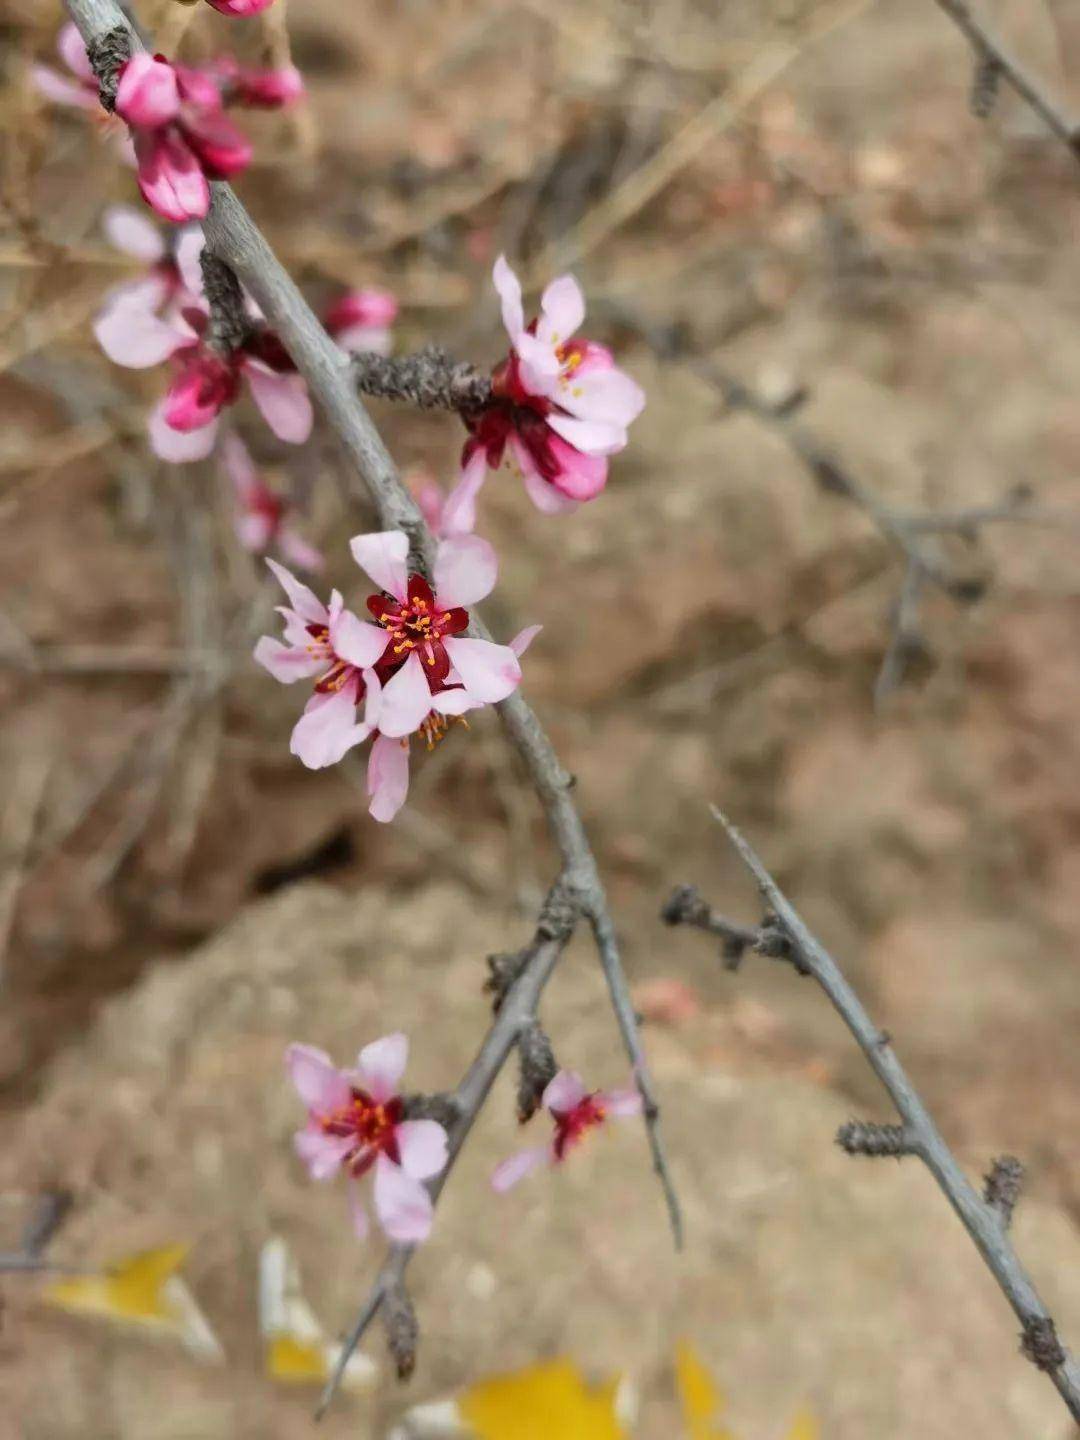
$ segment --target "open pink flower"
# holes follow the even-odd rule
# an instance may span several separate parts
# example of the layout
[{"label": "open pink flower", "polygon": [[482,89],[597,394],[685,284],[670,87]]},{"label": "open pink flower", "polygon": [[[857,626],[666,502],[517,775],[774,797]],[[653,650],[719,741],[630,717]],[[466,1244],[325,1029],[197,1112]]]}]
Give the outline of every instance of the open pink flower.
[{"label": "open pink flower", "polygon": [[[381,1227],[392,1242],[418,1244],[430,1235],[434,1207],[424,1182],[443,1171],[448,1159],[448,1137],[444,1127],[432,1119],[407,1119],[399,1086],[408,1058],[408,1039],[398,1032],[374,1042],[360,1050],[355,1071],[338,1070],[323,1051],[304,1044],[290,1044],[285,1057],[289,1075],[308,1111],[307,1125],[295,1137],[296,1150],[314,1180],[327,1180],[343,1168],[354,1182],[374,1168],[374,1205]],[[368,1218],[354,1184],[351,1201],[354,1226],[361,1240],[368,1234]]]},{"label": "open pink flower", "polygon": [[612,1118],[623,1118],[640,1114],[643,1105],[638,1090],[629,1088],[587,1092],[577,1072],[560,1070],[544,1090],[543,1103],[554,1120],[554,1133],[549,1145],[519,1151],[498,1166],[492,1176],[492,1186],[498,1192],[504,1192],[537,1168],[561,1163],[589,1132]]},{"label": "open pink flower", "polygon": [[[457,536],[441,542],[436,557],[432,584],[408,568],[408,538],[402,531],[393,531],[353,537],[352,555],[381,590],[367,599],[367,608],[379,624],[364,623],[344,608],[341,596],[335,591],[328,607],[278,564],[268,562],[289,596],[291,606],[280,609],[286,624],[282,642],[264,635],[255,648],[255,659],[283,683],[318,676],[315,693],[294,730],[290,748],[310,769],[332,765],[374,733],[368,765],[369,814],[383,822],[391,820],[404,802],[409,784],[409,736],[419,735],[431,749],[446,733],[448,719],[506,698],[521,680],[519,658],[540,628],[528,627],[508,646],[466,637],[468,606],[483,598],[494,585],[498,565],[490,545],[476,536]],[[362,700],[365,705],[363,724],[355,716]]]},{"label": "open pink flower", "polygon": [[238,541],[244,549],[259,555],[275,547],[291,562],[310,571],[319,571],[323,564],[323,555],[299,536],[288,521],[289,499],[269,487],[259,473],[245,444],[235,432],[224,435],[221,449],[224,468],[232,483],[236,503],[234,526]]},{"label": "open pink flower", "polygon": [[190,226],[164,237],[146,215],[127,206],[115,205],[106,210],[102,225],[107,237],[116,248],[146,265],[143,275],[112,288],[93,324],[94,333],[105,354],[116,363],[151,366],[165,361],[177,349],[178,317],[185,308],[200,304],[202,284],[198,261],[204,242],[200,227]]},{"label": "open pink flower", "polygon": [[221,90],[210,73],[170,63],[163,57],[137,53],[120,68],[115,110],[131,127],[138,169],[138,185],[145,201],[165,219],[175,222],[205,218],[209,208],[209,179],[225,179],[245,169],[251,158],[251,145],[224,113]]},{"label": "open pink flower", "polygon": [[324,326],[341,349],[347,352],[366,352],[388,355],[391,348],[391,328],[398,314],[398,302],[390,292],[372,286],[347,291],[327,311],[324,318]]},{"label": "open pink flower", "polygon": [[645,397],[639,386],[615,365],[611,351],[592,341],[572,338],[586,316],[581,289],[570,275],[554,280],[542,294],[540,317],[525,325],[520,282],[502,255],[494,267],[494,282],[501,299],[503,319],[512,344],[510,356],[493,371],[493,404],[466,421],[471,432],[462,454],[462,485],[479,488],[489,468],[496,468],[506,460],[521,476],[532,501],[545,513],[560,513],[596,496],[606,483],[608,457],[626,448],[627,428],[644,407]]}]

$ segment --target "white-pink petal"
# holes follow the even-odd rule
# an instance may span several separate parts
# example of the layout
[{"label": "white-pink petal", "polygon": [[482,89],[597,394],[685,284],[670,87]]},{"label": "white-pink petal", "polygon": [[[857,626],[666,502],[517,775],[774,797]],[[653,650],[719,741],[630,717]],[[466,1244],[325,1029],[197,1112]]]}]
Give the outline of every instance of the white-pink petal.
[{"label": "white-pink petal", "polygon": [[327,1114],[347,1104],[350,1099],[350,1088],[342,1072],[335,1066],[327,1053],[315,1046],[293,1042],[286,1050],[285,1062],[289,1076],[301,1099],[309,1110],[322,1114]]},{"label": "white-pink petal", "polygon": [[365,724],[356,723],[355,686],[346,684],[340,691],[313,695],[293,729],[290,739],[290,751],[309,769],[320,769],[338,763],[353,748],[368,738],[371,729]]},{"label": "white-pink petal", "polygon": [[[454,716],[463,714],[470,710],[478,707],[465,690],[460,688],[450,688],[438,692],[431,697],[432,708],[441,714]],[[457,681],[457,677],[452,672],[446,679]]]},{"label": "white-pink petal", "polygon": [[329,612],[327,608],[308,587],[301,582],[287,569],[269,557],[266,562],[268,567],[286,592],[293,610],[303,621],[326,626],[329,622]]},{"label": "white-pink petal", "polygon": [[281,374],[258,361],[246,360],[243,367],[254,401],[273,433],[286,443],[301,444],[309,438],[313,423],[313,410],[306,384],[302,376],[293,373]]},{"label": "white-pink petal", "polygon": [[541,298],[541,313],[537,327],[537,335],[540,340],[552,346],[561,345],[575,333],[585,319],[585,300],[579,284],[571,275],[565,275],[552,281],[545,289]]},{"label": "white-pink petal", "polygon": [[615,454],[624,449],[627,443],[626,428],[606,421],[588,420],[552,413],[547,418],[548,426],[576,449],[587,455],[604,456]]},{"label": "white-pink petal", "polygon": [[164,258],[166,251],[165,243],[159,230],[147,216],[129,206],[116,204],[106,208],[102,221],[103,232],[110,243],[122,252],[147,264],[154,264]]},{"label": "white-pink petal", "polygon": [[194,299],[202,301],[204,294],[204,288],[200,258],[205,245],[205,238],[201,225],[186,225],[178,231],[175,243],[175,261],[185,288]]},{"label": "white-pink petal", "polygon": [[354,1182],[350,1182],[348,1189],[348,1199],[350,1214],[354,1232],[358,1239],[363,1241],[367,1238],[370,1227],[367,1213],[360,1194],[359,1188]]},{"label": "white-pink petal", "polygon": [[479,639],[452,637],[443,641],[446,651],[470,698],[478,704],[496,703],[510,695],[521,681],[521,669],[516,655],[510,647]]},{"label": "white-pink petal", "polygon": [[525,328],[521,285],[515,273],[511,268],[504,255],[499,255],[493,269],[493,281],[500,299],[503,322],[512,343],[516,345]]},{"label": "white-pink petal", "polygon": [[398,530],[357,535],[350,540],[350,550],[356,562],[380,589],[389,593],[400,601],[406,599],[409,542],[405,532]]},{"label": "white-pink petal", "polygon": [[440,1173],[445,1167],[448,1157],[448,1136],[443,1126],[433,1119],[406,1120],[395,1128],[395,1137],[401,1166],[407,1174],[418,1180],[428,1179]]},{"label": "white-pink petal", "polygon": [[483,447],[479,445],[461,471],[458,482],[447,496],[434,523],[430,518],[428,523],[440,534],[447,537],[473,532],[476,522],[476,501],[488,474],[487,460]]},{"label": "white-pink petal", "polygon": [[492,1188],[499,1193],[504,1193],[537,1168],[551,1162],[551,1152],[546,1146],[520,1151],[499,1164],[494,1171],[491,1178]]},{"label": "white-pink petal", "polygon": [[550,1110],[561,1113],[572,1110],[585,1096],[587,1092],[580,1076],[577,1072],[560,1070],[549,1083],[543,1094],[542,1101],[543,1105]]},{"label": "white-pink petal", "polygon": [[396,816],[407,796],[409,781],[409,748],[407,740],[392,739],[379,734],[372,743],[367,770],[367,789],[370,797],[369,812],[374,820],[388,824]]},{"label": "white-pink petal", "polygon": [[527,650],[544,626],[537,624],[522,629],[510,642],[509,648],[520,658]]},{"label": "white-pink petal", "polygon": [[118,292],[93,321],[94,335],[107,357],[115,363],[131,368],[147,368],[160,364],[189,341],[173,324],[161,319],[148,308],[142,308],[142,298],[125,287],[124,292]]},{"label": "white-pink petal", "polygon": [[79,83],[64,76],[50,66],[35,64],[30,67],[30,77],[34,86],[43,97],[56,104],[97,111],[100,103],[96,94]]},{"label": "white-pink petal", "polygon": [[318,549],[307,542],[289,526],[285,525],[280,528],[278,536],[278,543],[281,553],[292,563],[313,572],[321,571],[324,563],[324,556]]},{"label": "white-pink petal", "polygon": [[84,81],[97,83],[88,55],[86,46],[76,25],[72,22],[67,22],[62,27],[57,37],[57,51],[64,64],[77,76]]},{"label": "white-pink petal", "polygon": [[361,620],[350,611],[342,610],[330,623],[330,644],[337,656],[360,669],[373,667],[383,654],[389,639],[387,631],[381,627]]},{"label": "white-pink petal", "polygon": [[171,463],[189,463],[204,459],[212,452],[217,438],[218,422],[216,417],[206,426],[188,431],[178,431],[168,424],[164,417],[165,399],[150,411],[147,424],[148,436],[153,452],[161,459]]},{"label": "white-pink petal", "polygon": [[333,1136],[312,1129],[296,1132],[294,1139],[296,1152],[307,1168],[311,1179],[318,1181],[327,1180],[335,1174],[355,1144],[354,1138]]},{"label": "white-pink petal", "polygon": [[643,1104],[642,1097],[636,1089],[626,1088],[619,1088],[600,1092],[597,1099],[612,1118],[627,1118],[642,1114]]},{"label": "white-pink petal", "polygon": [[436,554],[433,573],[433,586],[437,602],[446,608],[471,606],[486,597],[494,587],[497,578],[498,566],[495,550],[490,543],[478,536],[470,534],[462,534],[448,537],[440,542]]},{"label": "white-pink petal", "polygon": [[646,399],[644,390],[624,372],[616,368],[611,368],[573,375],[561,382],[556,397],[559,405],[576,417],[624,428],[634,421],[644,408]]},{"label": "white-pink petal", "polygon": [[432,709],[432,696],[419,656],[414,651],[403,666],[383,687],[378,729],[385,737],[402,738],[413,734]]},{"label": "white-pink petal", "polygon": [[433,1225],[433,1208],[430,1196],[422,1183],[408,1175],[384,1155],[380,1153],[375,1168],[374,1196],[376,1211],[383,1229],[389,1239],[402,1244],[417,1244],[427,1239]]},{"label": "white-pink petal", "polygon": [[290,684],[300,679],[312,677],[325,668],[326,661],[308,654],[304,649],[284,644],[270,636],[263,636],[257,642],[253,652],[253,658],[281,683]]},{"label": "white-pink petal", "polygon": [[378,1104],[394,1097],[408,1061],[409,1045],[407,1036],[401,1032],[395,1032],[363,1047],[359,1053],[357,1063],[357,1072],[361,1084]]}]

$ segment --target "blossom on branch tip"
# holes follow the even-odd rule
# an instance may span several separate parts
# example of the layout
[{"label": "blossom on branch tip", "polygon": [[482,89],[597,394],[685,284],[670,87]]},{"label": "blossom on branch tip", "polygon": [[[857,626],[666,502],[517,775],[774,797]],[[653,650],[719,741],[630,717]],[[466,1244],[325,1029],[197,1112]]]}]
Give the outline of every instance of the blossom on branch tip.
[{"label": "blossom on branch tip", "polygon": [[461,483],[479,489],[489,469],[498,468],[505,460],[518,471],[535,506],[546,513],[563,513],[598,495],[606,483],[608,457],[626,448],[628,427],[644,407],[645,397],[639,386],[616,366],[610,350],[592,341],[573,338],[585,317],[584,297],[572,276],[556,278],[542,293],[540,315],[526,326],[520,283],[503,256],[498,257],[493,276],[511,346],[510,356],[493,371],[491,404],[465,420],[471,434],[462,452]]},{"label": "blossom on branch tip", "polygon": [[389,292],[375,287],[363,287],[348,291],[329,307],[324,316],[324,327],[344,353],[365,352],[388,356],[392,345],[391,328],[397,316],[399,307],[395,296]]},{"label": "blossom on branch tip", "polygon": [[299,536],[288,521],[289,500],[270,488],[259,473],[245,444],[235,432],[224,435],[221,450],[223,466],[232,484],[235,500],[234,527],[238,542],[245,549],[257,555],[275,547],[290,562],[310,571],[319,571],[324,564],[322,554]]},{"label": "blossom on branch tip", "polygon": [[389,1239],[397,1243],[419,1244],[429,1236],[433,1221],[433,1204],[424,1182],[442,1172],[448,1160],[448,1136],[443,1126],[432,1119],[407,1120],[399,1086],[408,1058],[408,1039],[398,1032],[374,1042],[360,1050],[355,1071],[338,1070],[324,1051],[302,1044],[291,1044],[286,1053],[287,1071],[308,1112],[307,1126],[295,1135],[296,1150],[314,1180],[326,1180],[343,1169],[352,1181],[351,1208],[354,1227],[361,1240],[368,1234],[368,1219],[355,1182],[374,1169],[374,1204],[379,1223]]},{"label": "blossom on branch tip", "polygon": [[624,1118],[641,1114],[642,1100],[637,1090],[629,1088],[587,1092],[577,1072],[560,1070],[544,1090],[542,1103],[552,1116],[554,1131],[550,1144],[520,1151],[501,1163],[492,1174],[492,1186],[498,1192],[505,1192],[535,1169],[560,1163],[583,1139],[587,1132],[614,1118]]},{"label": "blossom on branch tip", "polygon": [[[402,530],[355,536],[350,550],[380,591],[367,598],[367,608],[378,624],[358,620],[335,590],[328,607],[282,567],[268,560],[291,603],[280,610],[285,622],[283,641],[261,637],[254,658],[282,683],[317,677],[315,692],[292,733],[290,748],[310,769],[338,763],[347,752],[374,734],[367,772],[370,812],[377,821],[391,821],[404,801],[408,789],[410,736],[420,736],[431,749],[445,735],[449,720],[506,698],[521,681],[520,657],[540,627],[529,627],[507,646],[465,636],[470,619],[467,607],[487,596],[496,581],[497,563],[491,545],[476,536],[454,536],[438,546],[431,582],[408,567],[409,542]],[[355,717],[362,701],[365,708],[362,724]]]}]

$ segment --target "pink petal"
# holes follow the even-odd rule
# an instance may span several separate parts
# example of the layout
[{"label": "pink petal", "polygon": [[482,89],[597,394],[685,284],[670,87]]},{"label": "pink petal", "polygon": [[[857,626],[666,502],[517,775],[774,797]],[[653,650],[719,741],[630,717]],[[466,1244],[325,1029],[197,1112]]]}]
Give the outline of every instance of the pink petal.
[{"label": "pink petal", "polygon": [[362,1048],[358,1054],[357,1071],[362,1086],[378,1104],[397,1096],[400,1082],[408,1062],[409,1046],[408,1038],[403,1032],[394,1032]]},{"label": "pink petal", "polygon": [[552,346],[564,344],[581,325],[585,317],[585,302],[580,286],[572,276],[565,275],[551,282],[544,291],[541,300],[541,314],[537,327],[537,335],[540,340]]},{"label": "pink petal", "polygon": [[234,530],[241,547],[253,554],[260,554],[270,547],[274,537],[276,527],[274,515],[262,512],[255,511],[239,515],[234,520]]},{"label": "pink petal", "polygon": [[327,625],[329,621],[329,611],[310,589],[292,575],[290,571],[272,559],[267,559],[267,565],[287,594],[292,609],[303,621],[320,625]]},{"label": "pink petal", "polygon": [[527,390],[531,393],[542,396],[550,396],[554,394],[558,386],[562,365],[552,346],[527,332],[518,339],[516,347],[521,362],[520,376]]},{"label": "pink petal", "polygon": [[318,1181],[327,1180],[335,1174],[355,1144],[355,1138],[331,1136],[312,1128],[296,1132],[294,1139],[296,1152],[307,1168],[311,1179]]},{"label": "pink petal", "polygon": [[516,346],[525,329],[521,286],[517,277],[504,256],[500,255],[495,263],[493,271],[493,282],[500,298],[503,322],[511,341]]},{"label": "pink petal", "polygon": [[[521,474],[527,494],[534,505],[542,513],[552,515],[572,513],[579,503],[560,491],[540,474],[528,449],[514,433],[508,438],[511,456]],[[604,476],[606,479],[606,462],[600,462],[604,468]]]},{"label": "pink petal", "polygon": [[258,13],[272,5],[273,0],[207,0],[210,5],[220,13],[234,17],[247,17]]},{"label": "pink petal", "polygon": [[97,112],[100,103],[95,90],[87,89],[81,83],[69,79],[49,66],[35,64],[30,67],[30,77],[34,86],[42,96],[53,103]]},{"label": "pink petal", "polygon": [[147,368],[162,363],[177,350],[190,342],[174,325],[160,319],[151,311],[143,308],[136,297],[129,291],[125,294],[114,296],[112,302],[106,305],[93,322],[93,333],[106,356],[115,363],[131,368]]},{"label": "pink petal", "polygon": [[321,769],[337,763],[353,748],[368,738],[371,729],[365,724],[358,724],[356,720],[355,685],[346,684],[340,691],[326,694],[314,694],[290,736],[290,751],[309,769]]},{"label": "pink petal", "polygon": [[451,661],[471,699],[480,704],[495,703],[510,695],[521,681],[521,669],[516,655],[510,647],[479,639],[452,637],[443,642]]},{"label": "pink petal", "polygon": [[168,129],[160,132],[136,131],[134,137],[138,185],[144,199],[162,218],[175,223],[206,218],[209,208],[210,194],[207,180],[199,162],[181,136]]},{"label": "pink petal", "polygon": [[391,738],[406,737],[415,732],[432,709],[432,696],[419,656],[414,651],[403,666],[384,686],[380,711],[379,728],[382,734]]},{"label": "pink petal", "polygon": [[164,399],[152,410],[148,419],[148,433],[152,450],[159,458],[172,463],[184,463],[205,459],[213,450],[217,435],[217,419],[202,428],[186,432],[179,431],[168,424],[164,417],[165,403]]},{"label": "pink petal", "polygon": [[251,161],[253,150],[250,141],[220,109],[220,100],[213,82],[206,80],[209,95],[193,104],[185,103],[182,120],[185,139],[208,175],[216,179],[227,178],[244,170]]},{"label": "pink petal", "polygon": [[570,1111],[584,1098],[587,1092],[579,1074],[561,1069],[550,1082],[543,1093],[542,1102],[545,1107],[553,1112],[564,1113]]},{"label": "pink petal", "polygon": [[636,1089],[623,1088],[600,1092],[597,1098],[612,1118],[625,1118],[641,1115],[643,1107],[642,1097]]},{"label": "pink petal", "polygon": [[354,536],[349,543],[354,560],[380,589],[402,601],[406,596],[407,582],[408,537],[403,531],[395,530]]},{"label": "pink petal", "polygon": [[348,354],[357,353],[367,353],[385,356],[390,354],[393,344],[392,336],[389,330],[358,325],[343,328],[333,335],[335,342],[341,350]]},{"label": "pink petal", "polygon": [[551,1155],[549,1149],[545,1147],[521,1150],[498,1165],[492,1175],[491,1180],[492,1188],[498,1193],[504,1193],[538,1167],[550,1162]]},{"label": "pink petal", "polygon": [[292,563],[313,572],[318,572],[324,567],[324,556],[318,549],[308,543],[287,525],[280,528],[278,542],[281,553]]},{"label": "pink petal", "polygon": [[386,630],[379,626],[362,621],[350,611],[342,610],[330,626],[330,644],[336,655],[360,669],[366,669],[375,665],[383,654],[389,638]]},{"label": "pink petal", "polygon": [[574,501],[583,501],[591,499],[601,492],[606,483],[608,471],[607,457],[587,455],[566,442],[553,432],[548,441],[549,453],[557,466],[551,486]]},{"label": "pink petal", "polygon": [[278,438],[288,443],[300,444],[307,440],[311,432],[313,421],[313,411],[305,380],[298,374],[279,374],[258,361],[246,360],[243,368],[251,389],[252,397],[270,428]]},{"label": "pink petal", "polygon": [[383,1230],[390,1239],[401,1244],[417,1244],[427,1239],[433,1225],[433,1206],[430,1196],[422,1183],[408,1175],[384,1155],[380,1154],[376,1163],[374,1191],[375,1207]]},{"label": "pink petal", "polygon": [[350,1183],[348,1187],[348,1203],[354,1232],[358,1239],[363,1241],[367,1238],[370,1227],[368,1217],[360,1194],[359,1187],[354,1183]]},{"label": "pink petal", "polygon": [[349,1084],[342,1072],[335,1066],[327,1053],[317,1047],[294,1042],[287,1047],[285,1058],[287,1072],[301,1099],[308,1109],[319,1114],[329,1114],[349,1103],[351,1096]]},{"label": "pink petal", "polygon": [[520,658],[527,650],[535,638],[544,627],[541,625],[532,625],[521,630],[510,642],[509,648]]},{"label": "pink petal", "polygon": [[474,530],[476,522],[476,500],[488,474],[487,458],[482,447],[477,447],[463,467],[457,484],[450,492],[441,509],[441,516],[435,523],[429,522],[435,530],[446,537],[470,533]]},{"label": "pink petal", "polygon": [[[154,269],[141,277],[110,288],[106,295],[103,310],[122,307],[157,315],[171,292],[170,282],[165,275]],[[170,322],[178,335],[183,334],[185,340],[190,341],[193,332],[183,319],[170,317]]]},{"label": "pink petal", "polygon": [[342,332],[352,327],[366,327],[370,329],[385,330],[392,325],[398,314],[398,302],[391,292],[374,287],[363,287],[346,292],[327,311],[324,320],[325,327],[337,340]]},{"label": "pink petal", "polygon": [[609,369],[586,373],[581,371],[560,383],[556,398],[560,406],[578,418],[604,423],[625,429],[643,410],[646,398],[643,390],[623,370]]},{"label": "pink petal", "polygon": [[175,119],[179,112],[180,100],[175,70],[168,62],[158,60],[146,53],[135,53],[123,66],[117,88],[115,106],[116,112],[134,128],[157,129]]},{"label": "pink petal", "polygon": [[446,538],[438,546],[434,563],[433,586],[437,602],[447,608],[471,606],[488,595],[496,583],[498,567],[495,551],[489,542],[475,535],[465,534]]},{"label": "pink petal", "polygon": [[175,241],[175,261],[185,288],[194,297],[202,299],[204,291],[200,258],[205,245],[205,235],[200,225],[188,225],[180,230]]},{"label": "pink petal", "polygon": [[262,488],[254,463],[245,443],[236,432],[231,430],[223,437],[221,449],[223,468],[231,481],[238,500],[247,506],[258,496]]},{"label": "pink petal", "polygon": [[140,212],[126,205],[108,206],[104,213],[102,223],[103,232],[110,243],[117,249],[147,264],[153,264],[164,258],[166,251],[165,244],[157,227]]},{"label": "pink petal", "polygon": [[367,788],[370,798],[369,812],[374,820],[384,823],[391,822],[406,799],[409,782],[409,749],[407,741],[390,739],[380,734],[373,742],[370,752],[367,773]]},{"label": "pink petal", "polygon": [[626,447],[627,439],[625,428],[605,421],[579,419],[552,412],[547,418],[548,426],[577,450],[588,456],[606,456],[617,453]]},{"label": "pink petal", "polygon": [[71,72],[83,81],[96,87],[97,83],[84,42],[78,29],[73,22],[67,22],[61,29],[57,38],[57,51],[61,59]]},{"label": "pink petal", "polygon": [[253,658],[277,680],[286,684],[316,675],[325,668],[326,661],[310,655],[306,650],[286,645],[270,636],[263,636],[258,641],[253,652]]},{"label": "pink petal", "polygon": [[440,691],[431,697],[432,708],[444,715],[459,715],[477,707],[476,703],[464,689],[452,688]]},{"label": "pink petal", "polygon": [[440,1173],[445,1167],[448,1157],[448,1136],[443,1126],[435,1121],[426,1119],[404,1121],[395,1128],[395,1137],[401,1166],[408,1175],[418,1180],[430,1178]]}]

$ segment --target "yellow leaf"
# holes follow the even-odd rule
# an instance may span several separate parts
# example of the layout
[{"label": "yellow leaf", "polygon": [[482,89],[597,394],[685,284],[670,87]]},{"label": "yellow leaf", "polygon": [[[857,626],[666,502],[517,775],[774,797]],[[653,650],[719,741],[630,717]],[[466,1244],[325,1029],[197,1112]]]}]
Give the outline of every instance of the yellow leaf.
[{"label": "yellow leaf", "polygon": [[177,1320],[175,1307],[166,1294],[166,1283],[177,1271],[186,1257],[189,1246],[177,1244],[135,1254],[102,1274],[83,1276],[57,1281],[46,1287],[43,1297],[46,1302],[66,1311],[95,1315],[142,1324],[172,1326]]},{"label": "yellow leaf", "polygon": [[297,1340],[291,1336],[278,1334],[270,1339],[267,1349],[267,1371],[272,1378],[289,1383],[323,1382],[328,1372],[324,1347],[308,1344]]},{"label": "yellow leaf", "polygon": [[457,1398],[457,1409],[478,1440],[556,1440],[626,1440],[626,1433],[618,1421],[616,1406],[617,1380],[590,1391],[572,1361],[561,1359],[538,1364],[515,1373],[479,1382]]},{"label": "yellow leaf", "polygon": [[726,1405],[726,1399],[689,1341],[680,1341],[676,1348],[675,1364],[677,1388],[688,1440],[734,1440],[727,1428],[716,1428],[720,1414]]},{"label": "yellow leaf", "polygon": [[809,1410],[803,1409],[798,1412],[788,1433],[787,1440],[819,1440],[820,1434],[820,1428],[816,1419]]},{"label": "yellow leaf", "polygon": [[[270,1237],[261,1250],[259,1268],[259,1305],[260,1327],[265,1343],[265,1367],[270,1378],[285,1383],[320,1383],[326,1380],[337,1362],[341,1347],[327,1342],[322,1326],[302,1294],[298,1269],[285,1241],[280,1237]],[[369,1390],[377,1375],[377,1367],[369,1356],[357,1351],[349,1358],[342,1379],[343,1388],[351,1390]]]}]

